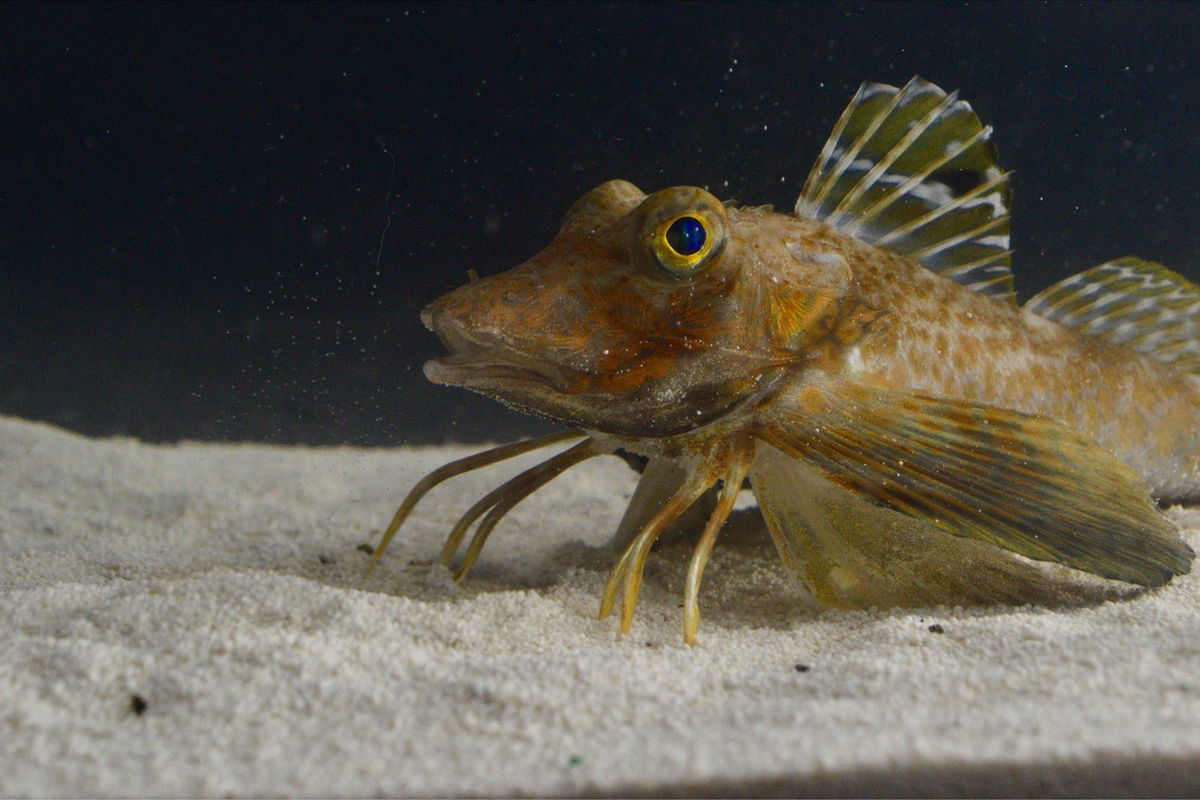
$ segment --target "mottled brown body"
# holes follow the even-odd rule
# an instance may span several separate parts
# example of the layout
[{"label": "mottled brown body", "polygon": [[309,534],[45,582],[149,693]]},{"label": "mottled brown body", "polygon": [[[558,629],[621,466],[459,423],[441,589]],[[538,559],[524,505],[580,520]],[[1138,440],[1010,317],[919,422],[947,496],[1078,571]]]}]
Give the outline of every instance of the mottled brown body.
[{"label": "mottled brown body", "polygon": [[[729,232],[722,270],[701,285],[666,286],[632,269],[622,242],[565,230],[557,241],[523,267],[460,288],[431,306],[426,319],[444,327],[457,315],[463,328],[489,326],[516,351],[544,353],[539,369],[561,387],[565,405],[584,406],[550,415],[563,421],[623,437],[687,432],[716,419],[758,390],[762,403],[780,373],[845,373],[888,386],[1008,408],[1055,419],[1090,437],[1139,470],[1159,498],[1176,503],[1200,498],[1200,390],[1194,377],[1135,352],[1074,331],[932,273],[911,260],[850,237],[825,224],[758,208],[728,210]],[[547,414],[548,408],[511,401],[531,413]],[[708,373],[676,382],[672,377],[698,369]]]},{"label": "mottled brown body", "polygon": [[820,222],[788,219],[799,241],[812,253],[835,254],[846,261],[865,304],[889,312],[858,341],[843,349],[844,368],[851,373],[930,394],[1001,406],[1055,419],[1090,437],[1139,470],[1158,498],[1168,502],[1193,502],[1200,498],[1200,387],[1195,377],[1126,348],[1073,331],[1010,303],[999,302],[932,273],[912,261],[848,237]]},{"label": "mottled brown body", "polygon": [[456,577],[464,576],[500,518],[525,497],[585,458],[625,450],[650,457],[615,538],[624,548],[601,598],[601,617],[622,602],[622,630],[629,631],[649,548],[692,507],[707,513],[685,585],[685,639],[696,639],[698,583],[717,536],[743,486],[749,485],[783,561],[818,601],[848,607],[959,602],[1028,602],[1058,597],[1039,561],[1141,586],[1157,586],[1189,570],[1194,553],[1150,500],[1200,500],[1200,288],[1158,265],[1127,258],[1105,264],[1049,287],[1023,307],[1015,305],[1008,246],[1008,176],[997,168],[990,134],[967,104],[918,78],[902,89],[866,83],[841,117],[792,213],[727,206],[699,187],[674,187],[648,195],[623,180],[604,183],[573,204],[554,240],[525,264],[461,287],[432,303],[421,316],[451,352],[425,366],[430,380],[472,389],[579,431],[499,448],[444,466],[415,486],[386,531],[377,558],[422,494],[444,479],[526,451],[575,438],[582,440],[492,491],[469,508],[448,536],[442,559],[449,566],[471,526],[478,525]]}]

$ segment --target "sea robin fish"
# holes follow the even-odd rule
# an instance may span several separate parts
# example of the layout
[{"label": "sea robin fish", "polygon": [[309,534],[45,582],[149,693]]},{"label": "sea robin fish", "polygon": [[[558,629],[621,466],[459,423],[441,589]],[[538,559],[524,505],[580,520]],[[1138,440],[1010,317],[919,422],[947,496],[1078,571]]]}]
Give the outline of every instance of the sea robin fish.
[{"label": "sea robin fish", "polygon": [[451,532],[442,555],[449,566],[472,524],[479,523],[456,577],[466,574],[494,526],[514,505],[571,466],[596,455],[629,453],[647,458],[617,537],[625,546],[602,595],[601,617],[622,604],[621,629],[629,631],[648,554],[656,539],[694,506],[708,513],[685,579],[685,640],[696,641],[699,581],[720,529],[744,486],[750,487],[782,560],[817,601],[843,607],[1026,601],[1048,562],[1128,584],[1156,587],[1189,570],[1194,553],[1154,503],[1200,500],[1200,288],[1157,264],[1124,257],[1068,278],[1017,306],[1010,267],[1008,174],[999,169],[990,133],[967,103],[918,78],[901,88],[865,83],[841,115],[792,213],[722,203],[700,187],[672,187],[647,195],[626,181],[610,180],[574,203],[552,243],[521,266],[455,289],[426,308],[421,317],[451,352],[424,367],[429,380],[479,391],[515,408],[571,426],[573,431],[503,446],[448,464],[421,480],[400,507],[374,556],[379,556],[422,494],[447,478],[548,445],[580,441],[520,474],[473,504]]}]

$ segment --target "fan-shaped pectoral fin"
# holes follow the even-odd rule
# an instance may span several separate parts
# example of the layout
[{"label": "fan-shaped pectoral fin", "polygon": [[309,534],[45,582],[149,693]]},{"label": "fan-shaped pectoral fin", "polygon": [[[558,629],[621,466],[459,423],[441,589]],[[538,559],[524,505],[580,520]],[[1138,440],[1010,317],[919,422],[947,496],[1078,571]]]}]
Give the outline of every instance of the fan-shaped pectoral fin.
[{"label": "fan-shaped pectoral fin", "polygon": [[1090,582],[1081,577],[1050,574],[1004,550],[982,541],[955,536],[928,523],[874,503],[833,483],[815,468],[771,446],[763,445],[749,474],[754,494],[782,560],[814,599],[825,605],[848,608],[932,606],[942,604],[1073,604],[1105,597],[1105,582]]},{"label": "fan-shaped pectoral fin", "polygon": [[[773,407],[759,430],[759,437],[783,453],[817,471],[823,478],[873,504],[899,513],[952,535],[987,543],[1031,559],[1061,564],[1107,578],[1156,587],[1189,569],[1194,554],[1152,502],[1148,487],[1133,469],[1089,439],[1055,421],[1004,409],[843,380],[801,387]],[[763,513],[782,529],[795,512],[767,511],[790,489],[768,488],[766,471],[757,467],[750,476],[756,492],[768,494]],[[818,535],[821,526],[810,518],[804,522]],[[781,550],[786,560],[799,556]]]}]

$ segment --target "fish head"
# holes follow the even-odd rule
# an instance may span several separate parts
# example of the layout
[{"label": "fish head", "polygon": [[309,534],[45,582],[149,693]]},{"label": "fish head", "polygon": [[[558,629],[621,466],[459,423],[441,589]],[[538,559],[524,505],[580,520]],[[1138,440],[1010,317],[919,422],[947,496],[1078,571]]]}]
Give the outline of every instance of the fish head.
[{"label": "fish head", "polygon": [[432,382],[460,386],[489,395],[515,408],[573,426],[624,436],[653,437],[680,433],[715,420],[757,393],[795,359],[818,317],[828,317],[829,299],[848,290],[848,272],[815,265],[823,275],[798,274],[796,258],[787,251],[795,218],[759,209],[730,209],[702,188],[678,186],[647,195],[626,181],[610,181],[588,192],[571,207],[556,238],[530,260],[505,272],[471,282],[442,296],[422,312],[423,323],[440,337],[451,354],[426,363],[425,374]]}]

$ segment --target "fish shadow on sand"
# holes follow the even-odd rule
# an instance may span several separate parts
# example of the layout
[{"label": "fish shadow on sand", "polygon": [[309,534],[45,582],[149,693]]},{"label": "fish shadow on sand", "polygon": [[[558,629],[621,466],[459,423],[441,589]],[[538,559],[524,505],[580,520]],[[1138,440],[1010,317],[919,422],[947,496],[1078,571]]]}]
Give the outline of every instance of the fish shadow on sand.
[{"label": "fish shadow on sand", "polygon": [[[549,592],[568,579],[581,579],[598,597],[620,553],[613,545],[597,546],[576,540],[545,547],[534,554],[514,559],[512,554],[482,558],[465,581],[455,584],[450,571],[437,562],[437,549],[418,548],[423,558],[392,551],[368,577],[367,570],[374,549],[364,541],[356,544],[343,535],[341,548],[302,549],[276,569],[336,588],[382,594],[434,603],[455,603],[491,593],[534,590]],[[837,611],[814,600],[781,563],[759,512],[752,507],[735,511],[726,525],[704,575],[700,598],[704,623],[724,627],[786,630]],[[1038,578],[1020,582],[1020,594],[993,601],[913,602],[889,609],[889,613],[941,613],[973,606],[975,614],[1008,613],[1015,607],[1028,606],[1055,609],[1083,608],[1115,600],[1131,600],[1147,590],[1140,587],[1104,580],[1060,566],[1033,562],[996,549],[1003,562]],[[648,561],[640,602],[641,608],[682,614],[683,587],[696,537],[683,534],[656,547]]]}]

